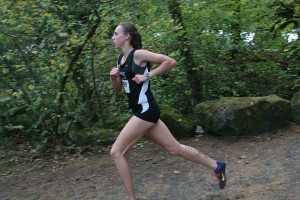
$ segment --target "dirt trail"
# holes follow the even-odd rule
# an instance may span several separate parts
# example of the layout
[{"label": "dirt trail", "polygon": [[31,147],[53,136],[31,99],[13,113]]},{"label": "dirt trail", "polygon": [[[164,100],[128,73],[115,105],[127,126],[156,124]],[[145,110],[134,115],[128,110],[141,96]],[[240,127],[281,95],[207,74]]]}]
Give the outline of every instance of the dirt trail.
[{"label": "dirt trail", "polygon": [[[209,199],[213,200],[234,199],[251,199],[256,200],[265,199],[280,200],[284,199],[291,200],[300,198],[300,125],[292,125],[286,128],[253,136],[241,137],[219,138],[205,135],[180,141],[192,146],[215,159],[227,159],[228,165],[227,171],[228,181],[227,187],[223,190],[219,190],[217,181],[212,172],[204,167],[177,157],[172,157],[168,155],[158,146],[145,138],[129,152],[128,157],[133,168],[134,180],[139,199],[148,200],[200,200]],[[49,159],[38,159],[32,160],[25,156],[19,155],[7,158],[17,160],[18,164],[0,176],[0,200],[120,200],[124,199],[123,189],[112,162],[108,154],[108,148],[100,148],[95,151],[86,151],[79,154],[67,154],[56,149],[57,154]],[[6,161],[2,159],[0,163]]]}]

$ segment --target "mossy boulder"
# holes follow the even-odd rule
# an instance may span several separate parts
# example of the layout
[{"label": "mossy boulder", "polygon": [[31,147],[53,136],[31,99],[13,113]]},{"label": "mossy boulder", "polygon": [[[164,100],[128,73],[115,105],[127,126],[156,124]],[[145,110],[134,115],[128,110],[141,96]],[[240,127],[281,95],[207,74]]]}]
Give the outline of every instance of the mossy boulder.
[{"label": "mossy boulder", "polygon": [[197,105],[193,110],[196,118],[197,125],[201,125],[206,132],[218,135],[240,135],[260,132],[269,130],[274,128],[278,128],[286,125],[291,118],[291,105],[290,101],[281,98],[275,95],[269,95],[271,96],[259,97],[229,97],[218,100],[204,102]]},{"label": "mossy boulder", "polygon": [[83,129],[72,134],[71,138],[72,138],[73,143],[80,145],[109,145],[113,144],[117,137],[119,132],[114,130],[109,129],[93,128],[85,128],[87,129]]},{"label": "mossy boulder", "polygon": [[298,92],[295,94],[294,94],[292,99],[291,100],[291,104],[292,114],[293,122],[298,123],[296,124],[300,124],[300,91]]},{"label": "mossy boulder", "polygon": [[191,119],[187,117],[182,115],[182,113],[178,110],[172,107],[164,105],[163,105],[159,107],[161,108],[161,115],[160,119],[164,122],[171,132],[175,138],[180,139],[194,136],[195,132],[195,123]]}]

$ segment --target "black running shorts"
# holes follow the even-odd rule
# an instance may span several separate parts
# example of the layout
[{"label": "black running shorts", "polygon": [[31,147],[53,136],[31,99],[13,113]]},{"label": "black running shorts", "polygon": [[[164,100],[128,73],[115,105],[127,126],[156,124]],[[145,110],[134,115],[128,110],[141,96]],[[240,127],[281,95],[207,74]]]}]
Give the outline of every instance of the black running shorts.
[{"label": "black running shorts", "polygon": [[132,108],[133,114],[137,117],[143,120],[154,123],[157,123],[160,117],[160,109],[156,102],[154,101],[150,101],[152,102],[148,102],[141,104],[140,104]]}]

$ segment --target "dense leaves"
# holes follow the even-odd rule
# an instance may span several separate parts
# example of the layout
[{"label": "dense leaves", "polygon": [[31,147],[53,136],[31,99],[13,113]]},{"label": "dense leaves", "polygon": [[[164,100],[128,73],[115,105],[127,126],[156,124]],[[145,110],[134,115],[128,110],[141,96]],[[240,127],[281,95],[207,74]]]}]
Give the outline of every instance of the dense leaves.
[{"label": "dense leaves", "polygon": [[300,87],[299,50],[299,32],[300,2],[295,0],[283,1],[279,0],[255,1],[246,0],[186,1],[172,0],[160,1],[154,0],[146,1],[74,0],[63,1],[49,0],[19,1],[3,0],[0,4],[1,23],[0,32],[1,73],[0,90],[0,145],[8,144],[7,138],[25,139],[34,138],[43,143],[57,141],[69,142],[73,132],[89,127],[110,128],[119,130],[129,117],[126,97],[122,94],[113,94],[108,75],[110,68],[116,64],[116,58],[119,53],[111,46],[111,37],[117,24],[122,21],[132,21],[140,31],[145,49],[169,55],[178,60],[178,67],[163,75],[153,78],[152,85],[158,103],[180,108],[182,112],[189,114],[196,103],[227,96],[261,96],[276,94],[289,100]]}]

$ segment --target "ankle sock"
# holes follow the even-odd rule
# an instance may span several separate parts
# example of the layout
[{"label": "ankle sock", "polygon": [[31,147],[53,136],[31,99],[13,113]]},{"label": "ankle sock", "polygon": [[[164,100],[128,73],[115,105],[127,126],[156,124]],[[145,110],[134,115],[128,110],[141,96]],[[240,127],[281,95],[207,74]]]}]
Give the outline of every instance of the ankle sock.
[{"label": "ankle sock", "polygon": [[217,166],[215,170],[215,174],[216,173],[219,171],[220,171],[221,166],[220,165],[218,162],[216,162]]}]

